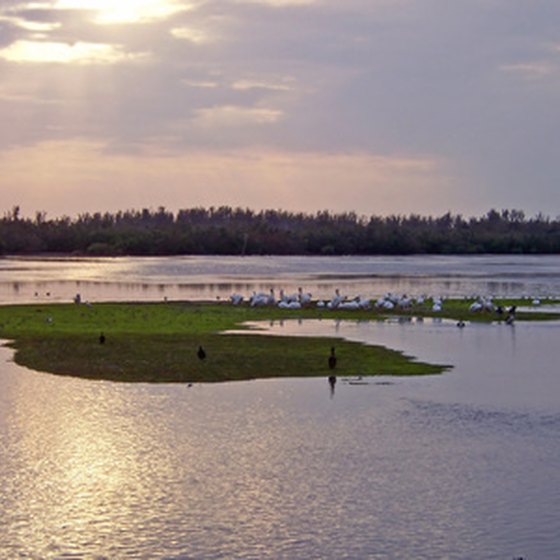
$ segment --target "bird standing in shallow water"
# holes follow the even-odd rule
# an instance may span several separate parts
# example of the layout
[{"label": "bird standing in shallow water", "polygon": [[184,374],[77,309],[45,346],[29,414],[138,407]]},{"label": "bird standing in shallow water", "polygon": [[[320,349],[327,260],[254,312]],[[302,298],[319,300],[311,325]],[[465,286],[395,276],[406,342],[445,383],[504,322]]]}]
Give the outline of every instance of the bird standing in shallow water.
[{"label": "bird standing in shallow water", "polygon": [[203,360],[206,358],[206,353],[202,346],[199,346],[197,353],[198,358],[202,361]]}]

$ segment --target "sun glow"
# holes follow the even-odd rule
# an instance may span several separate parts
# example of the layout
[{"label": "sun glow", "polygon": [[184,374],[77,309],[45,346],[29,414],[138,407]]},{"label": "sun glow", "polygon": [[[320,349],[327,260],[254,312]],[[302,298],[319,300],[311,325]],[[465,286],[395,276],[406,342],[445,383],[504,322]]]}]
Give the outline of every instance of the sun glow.
[{"label": "sun glow", "polygon": [[185,10],[185,6],[178,3],[174,0],[120,0],[117,2],[113,0],[58,0],[55,6],[59,9],[91,10],[95,14],[94,21],[101,24],[112,24],[133,23],[164,19],[174,14]]},{"label": "sun glow", "polygon": [[0,57],[11,62],[21,62],[34,63],[38,62],[57,63],[102,64],[111,64],[131,57],[113,45],[79,42],[72,44],[53,42],[20,40],[0,51]]}]

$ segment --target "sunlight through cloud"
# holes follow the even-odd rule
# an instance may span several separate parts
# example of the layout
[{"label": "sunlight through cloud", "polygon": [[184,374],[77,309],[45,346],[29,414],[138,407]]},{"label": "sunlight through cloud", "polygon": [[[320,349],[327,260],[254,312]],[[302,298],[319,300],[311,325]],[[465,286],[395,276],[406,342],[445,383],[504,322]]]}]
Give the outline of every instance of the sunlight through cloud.
[{"label": "sunlight through cloud", "polygon": [[67,9],[90,10],[96,14],[94,21],[101,24],[114,24],[143,22],[161,19],[164,19],[176,13],[189,9],[189,4],[182,4],[173,0],[121,0],[117,1],[109,0],[58,0],[55,4],[55,8],[60,9]]},{"label": "sunlight through cloud", "polygon": [[116,46],[105,44],[78,42],[72,44],[57,42],[48,42],[20,40],[0,51],[0,57],[8,61],[28,63],[47,62],[47,63],[110,64],[139,57],[140,55],[131,55],[123,52]]},{"label": "sunlight through cloud", "polygon": [[60,28],[61,24],[57,22],[48,22],[34,21],[22,18],[21,17],[3,16],[0,15],[0,22],[5,21],[19,28],[27,31],[40,32],[46,32],[53,31]]}]

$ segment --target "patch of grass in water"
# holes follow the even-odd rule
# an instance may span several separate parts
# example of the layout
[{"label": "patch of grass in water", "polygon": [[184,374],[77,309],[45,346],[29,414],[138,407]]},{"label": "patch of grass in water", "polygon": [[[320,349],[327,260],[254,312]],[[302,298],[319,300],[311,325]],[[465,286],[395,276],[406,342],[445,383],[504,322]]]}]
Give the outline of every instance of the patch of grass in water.
[{"label": "patch of grass in water", "polygon": [[[69,338],[60,336],[20,339],[15,344],[17,362],[37,370],[66,375],[118,381],[165,382],[213,382],[261,378],[326,376],[330,374],[327,361],[331,345],[336,346],[337,366],[334,373],[340,376],[365,375],[416,375],[441,373],[445,367],[415,362],[401,353],[381,347],[325,338],[206,334],[202,335],[136,335],[110,335],[102,346],[92,337],[82,335]],[[206,359],[200,360],[195,352],[200,344],[206,350]]]},{"label": "patch of grass in water", "polygon": [[[330,373],[327,363],[330,346],[336,346],[338,359],[336,374],[342,376],[369,375],[416,375],[442,373],[448,366],[417,362],[397,351],[337,339],[318,337],[283,337],[248,334],[225,335],[224,331],[242,328],[243,322],[301,318],[326,319],[381,320],[389,316],[433,316],[474,321],[501,321],[506,317],[492,312],[469,313],[470,299],[447,299],[441,312],[433,312],[429,304],[408,309],[389,312],[382,310],[330,310],[311,307],[295,311],[276,308],[255,308],[222,304],[176,303],[112,303],[88,305],[63,304],[45,305],[0,306],[0,337],[13,340],[16,363],[39,371],[97,379],[133,382],[209,382],[274,377],[326,376]],[[517,312],[517,320],[547,320],[560,318],[557,313]],[[495,300],[496,304],[505,307],[527,305],[527,300]],[[207,359],[200,361],[195,352],[200,344],[206,349]],[[105,333],[106,344],[99,344],[99,333]]]}]

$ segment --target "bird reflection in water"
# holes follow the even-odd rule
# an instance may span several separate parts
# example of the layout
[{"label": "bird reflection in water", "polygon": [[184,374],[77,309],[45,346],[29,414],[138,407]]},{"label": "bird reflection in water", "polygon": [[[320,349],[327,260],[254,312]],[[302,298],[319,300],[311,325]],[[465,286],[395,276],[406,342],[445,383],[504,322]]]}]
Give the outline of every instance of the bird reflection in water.
[{"label": "bird reflection in water", "polygon": [[[335,370],[337,362],[337,358],[335,352],[335,347],[333,346],[330,353],[328,360],[328,366],[330,370]],[[329,383],[331,391],[331,399],[334,395],[335,387],[337,378],[333,373],[328,378]]]},{"label": "bird reflection in water", "polygon": [[328,381],[330,386],[331,396],[331,398],[334,397],[335,387],[337,379],[335,375],[331,375],[328,377]]}]

